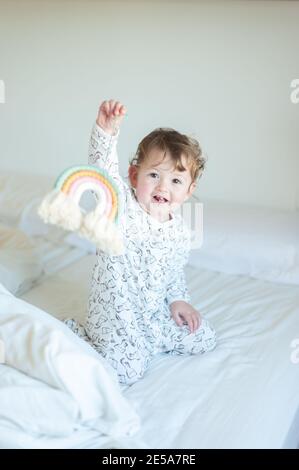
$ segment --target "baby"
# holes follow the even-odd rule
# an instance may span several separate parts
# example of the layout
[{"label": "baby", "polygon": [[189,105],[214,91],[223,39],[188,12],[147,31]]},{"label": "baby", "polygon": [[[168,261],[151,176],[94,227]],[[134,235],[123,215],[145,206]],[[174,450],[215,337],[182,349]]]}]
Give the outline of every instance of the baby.
[{"label": "baby", "polygon": [[184,276],[184,267],[188,259],[190,247],[190,233],[179,214],[173,212],[190,197],[196,186],[196,181],[203,171],[205,162],[198,142],[172,129],[158,128],[143,138],[129,167],[129,186],[119,175],[116,147],[121,123],[126,113],[125,106],[117,101],[112,100],[101,103],[91,137],[89,151],[89,163],[106,169],[114,180],[122,194],[125,209],[118,224],[124,240],[125,250],[124,255],[112,256],[98,250],[96,263],[94,267],[87,319],[84,327],[73,320],[66,321],[73,331],[86,340],[115,368],[121,384],[132,384],[142,377],[154,355],[163,352],[170,354],[199,354],[213,349],[216,343],[215,331],[191,304]]}]

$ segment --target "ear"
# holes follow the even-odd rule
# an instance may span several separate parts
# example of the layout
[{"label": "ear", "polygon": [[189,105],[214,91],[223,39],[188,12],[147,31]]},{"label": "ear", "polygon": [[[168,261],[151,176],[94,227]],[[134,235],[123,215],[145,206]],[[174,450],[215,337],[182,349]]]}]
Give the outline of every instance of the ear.
[{"label": "ear", "polygon": [[129,179],[132,187],[136,188],[137,184],[138,170],[137,166],[133,165],[130,165],[129,168],[129,172],[128,170],[129,175]]},{"label": "ear", "polygon": [[196,188],[196,183],[192,182],[194,183],[191,183],[187,194],[185,197],[184,202],[188,200],[191,196]]}]

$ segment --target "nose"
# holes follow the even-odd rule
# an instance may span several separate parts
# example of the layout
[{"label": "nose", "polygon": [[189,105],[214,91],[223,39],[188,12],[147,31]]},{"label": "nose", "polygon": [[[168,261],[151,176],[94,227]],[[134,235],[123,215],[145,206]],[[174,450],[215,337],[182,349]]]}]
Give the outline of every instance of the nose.
[{"label": "nose", "polygon": [[166,180],[164,178],[160,178],[160,179],[157,185],[157,189],[162,192],[167,192],[168,188]]}]

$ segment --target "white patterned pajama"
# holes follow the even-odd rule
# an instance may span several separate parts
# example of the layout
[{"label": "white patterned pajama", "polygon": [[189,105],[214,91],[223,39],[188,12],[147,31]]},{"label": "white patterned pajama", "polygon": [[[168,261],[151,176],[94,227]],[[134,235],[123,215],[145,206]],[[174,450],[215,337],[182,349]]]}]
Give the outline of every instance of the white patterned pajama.
[{"label": "white patterned pajama", "polygon": [[177,300],[190,301],[185,281],[184,268],[188,258],[190,246],[190,233],[179,214],[172,214],[172,219],[162,223],[145,212],[138,203],[132,190],[119,175],[116,148],[118,135],[110,136],[95,124],[91,136],[89,151],[89,163],[106,169],[113,178],[124,198],[124,210],[120,218],[119,227],[123,236],[125,251],[123,255],[112,256],[98,250],[96,263],[94,267],[87,319],[84,326],[80,325],[73,320],[65,320],[72,330],[87,341],[116,369],[120,383],[130,384],[142,377],[152,357],[159,352],[166,352],[170,354],[199,354],[213,349],[216,343],[215,332],[204,317],[199,328],[191,335],[187,324],[179,327],[171,317],[169,307],[171,303]]}]

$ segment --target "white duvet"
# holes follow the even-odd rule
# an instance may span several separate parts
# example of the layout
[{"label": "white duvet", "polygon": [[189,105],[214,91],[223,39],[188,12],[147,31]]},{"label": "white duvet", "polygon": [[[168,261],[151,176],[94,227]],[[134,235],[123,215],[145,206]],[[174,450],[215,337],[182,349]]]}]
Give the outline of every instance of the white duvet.
[{"label": "white duvet", "polygon": [[2,360],[0,366],[0,447],[6,447],[6,433],[24,431],[28,434],[36,437],[45,435],[49,438],[62,438],[81,433],[91,433],[100,440],[104,438],[109,440],[127,438],[135,434],[139,426],[139,419],[133,408],[122,395],[113,370],[90,346],[71,332],[63,323],[39,309],[15,297],[0,285],[0,339],[2,347]]}]

